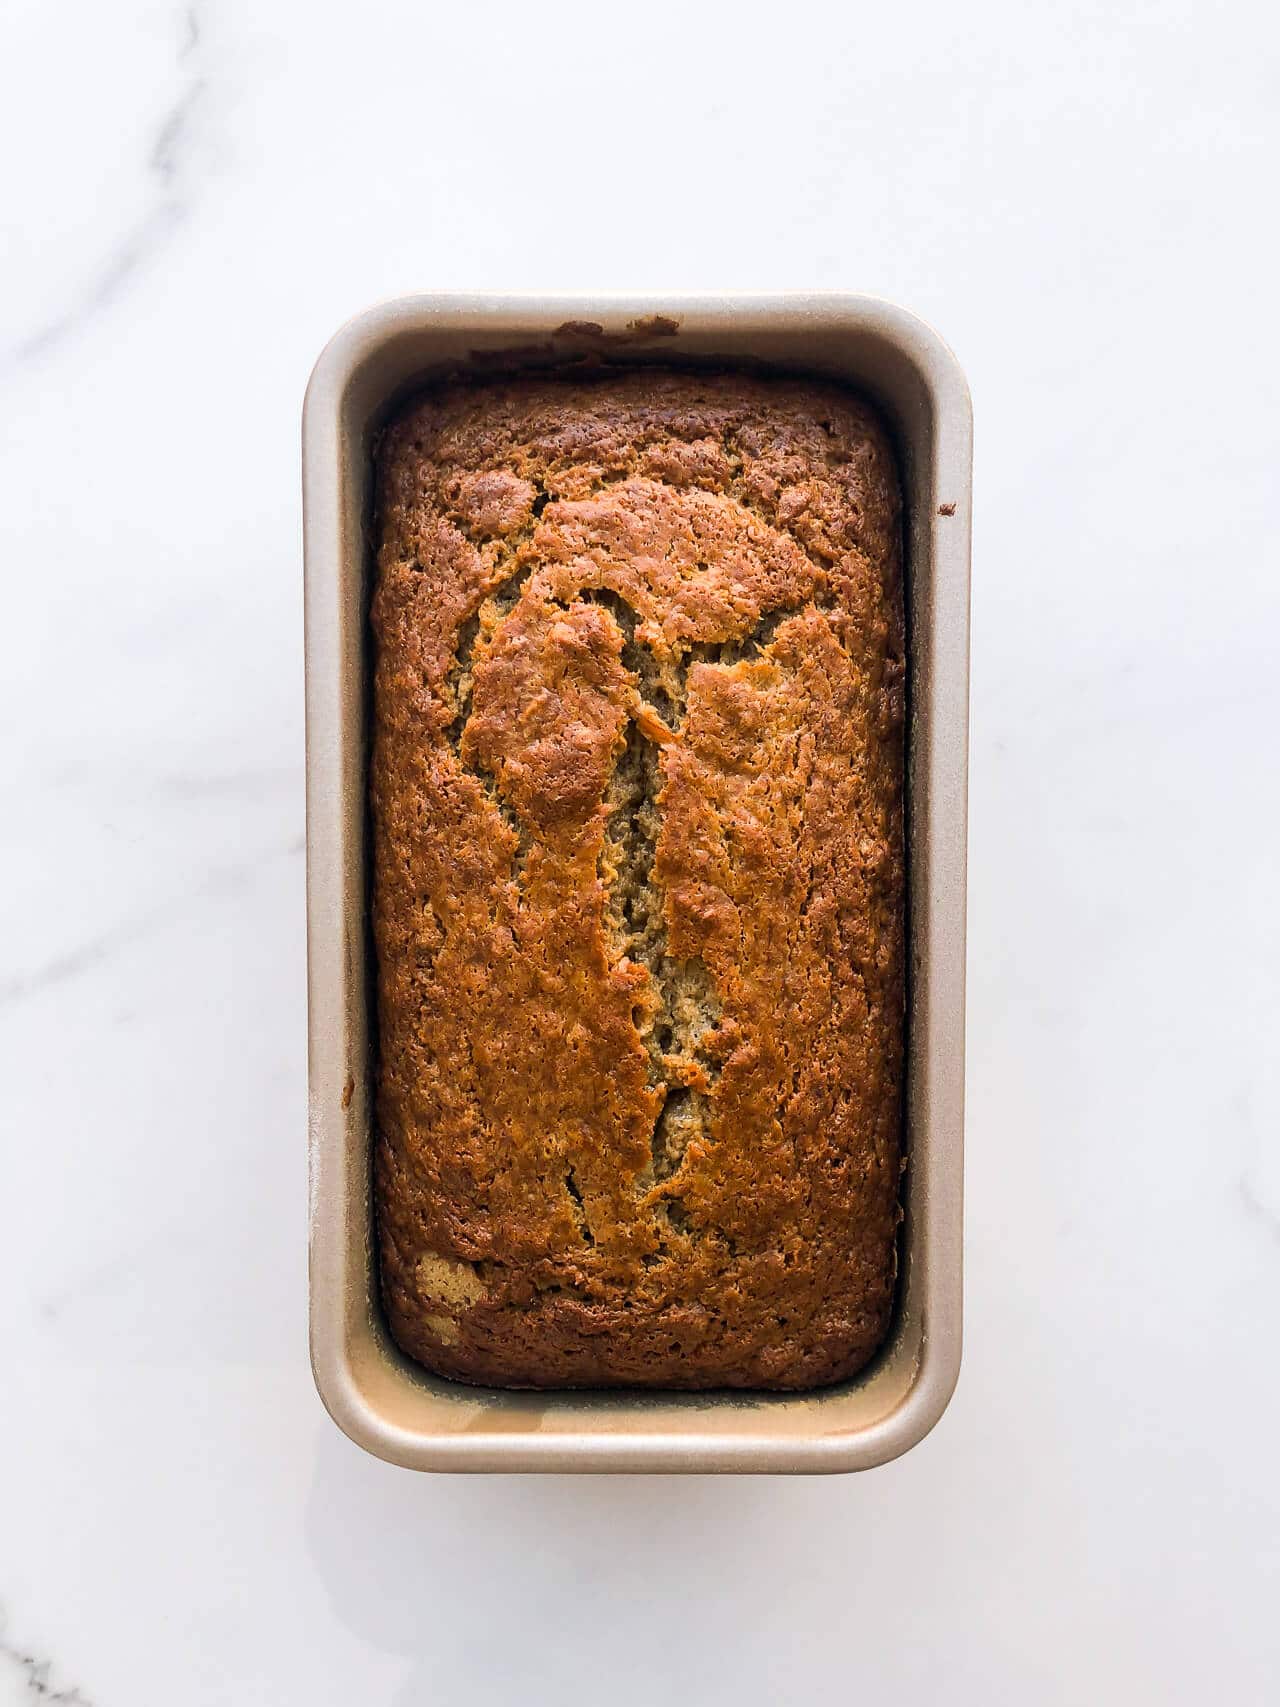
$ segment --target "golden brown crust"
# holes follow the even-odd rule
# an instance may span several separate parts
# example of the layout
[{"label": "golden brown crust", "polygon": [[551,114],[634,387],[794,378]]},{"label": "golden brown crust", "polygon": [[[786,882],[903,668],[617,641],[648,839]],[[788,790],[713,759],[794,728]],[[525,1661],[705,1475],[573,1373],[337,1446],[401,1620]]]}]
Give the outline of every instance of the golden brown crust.
[{"label": "golden brown crust", "polygon": [[392,1329],[405,1351],[446,1376],[500,1385],[806,1388],[838,1380],[865,1364],[885,1333],[893,1298],[903,1063],[903,632],[898,481],[886,433],[868,406],[822,383],[648,369],[452,385],[416,401],[381,443],[372,804],[380,1057],[376,1181],[384,1295]]}]

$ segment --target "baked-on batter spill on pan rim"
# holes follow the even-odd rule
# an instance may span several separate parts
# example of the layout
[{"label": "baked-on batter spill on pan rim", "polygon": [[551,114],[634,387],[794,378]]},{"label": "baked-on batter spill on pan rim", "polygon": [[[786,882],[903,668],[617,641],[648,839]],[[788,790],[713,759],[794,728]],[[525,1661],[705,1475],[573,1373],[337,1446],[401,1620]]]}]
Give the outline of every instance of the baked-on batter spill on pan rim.
[{"label": "baked-on batter spill on pan rim", "polygon": [[898,478],[886,432],[868,405],[825,383],[643,370],[453,385],[420,399],[395,420],[380,445],[373,756],[373,922],[378,964],[377,1206],[384,1297],[393,1334],[406,1351],[441,1374],[494,1385],[806,1388],[838,1380],[861,1368],[883,1338],[892,1304],[902,1115],[904,896],[902,828],[904,651]]}]

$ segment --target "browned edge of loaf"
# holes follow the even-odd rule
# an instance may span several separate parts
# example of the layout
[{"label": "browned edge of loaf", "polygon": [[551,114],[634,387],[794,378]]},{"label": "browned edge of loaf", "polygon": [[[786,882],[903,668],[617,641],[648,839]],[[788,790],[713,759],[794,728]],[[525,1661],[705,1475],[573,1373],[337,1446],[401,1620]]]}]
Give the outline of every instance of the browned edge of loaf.
[{"label": "browned edge of loaf", "polygon": [[378,1023],[376,1201],[384,1306],[398,1345],[439,1374],[493,1385],[803,1389],[845,1379],[870,1360],[888,1328],[894,1293],[904,1054],[904,640],[900,491],[892,447],[876,412],[840,387],[814,380],[640,368],[447,383],[402,408],[378,445],[374,706],[370,785]]}]

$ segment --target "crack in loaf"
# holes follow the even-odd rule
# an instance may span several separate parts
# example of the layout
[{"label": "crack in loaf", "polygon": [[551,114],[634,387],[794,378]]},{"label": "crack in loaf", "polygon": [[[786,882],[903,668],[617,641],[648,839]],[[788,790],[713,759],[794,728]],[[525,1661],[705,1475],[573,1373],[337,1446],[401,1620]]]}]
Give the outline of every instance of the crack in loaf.
[{"label": "crack in loaf", "polygon": [[[710,1107],[706,1092],[685,1082],[691,1068],[709,1089],[718,1074],[718,1064],[702,1050],[702,1039],[720,1020],[720,1003],[706,963],[698,956],[679,958],[669,954],[664,893],[654,867],[661,824],[662,748],[679,739],[687,698],[690,663],[731,664],[759,656],[793,607],[764,614],[748,636],[737,642],[696,642],[678,652],[673,669],[663,674],[652,652],[636,641],[637,611],[624,597],[607,587],[580,588],[571,602],[596,605],[610,613],[622,637],[621,660],[635,691],[622,743],[603,796],[607,814],[599,864],[605,892],[604,918],[617,959],[645,967],[653,984],[652,999],[638,1005],[632,1016],[651,1060],[651,1081],[663,1096],[650,1139],[651,1164],[641,1179],[645,1186],[668,1180],[679,1170],[690,1140],[710,1133]],[[451,687],[458,710],[450,733],[461,758],[474,681],[473,658],[482,618],[479,612],[466,620],[460,633]],[[485,603],[491,645],[504,618],[515,606],[535,566],[532,559],[500,585]],[[485,785],[517,839],[512,878],[520,888],[530,835],[512,808],[492,789],[492,780],[477,762],[468,767]],[[660,1212],[683,1232],[691,1231],[674,1192],[660,1200]],[[592,1236],[584,1207],[580,1219],[585,1239]],[[581,1209],[582,1196],[571,1183],[569,1191]]]},{"label": "crack in loaf", "polygon": [[381,446],[372,791],[379,1034],[377,1196],[384,1299],[399,1344],[441,1373],[511,1385],[811,1386],[851,1373],[874,1353],[892,1304],[900,1142],[902,1038],[902,615],[896,477],[884,433],[867,407],[830,388],[721,375],[618,374],[447,387],[404,412]]}]

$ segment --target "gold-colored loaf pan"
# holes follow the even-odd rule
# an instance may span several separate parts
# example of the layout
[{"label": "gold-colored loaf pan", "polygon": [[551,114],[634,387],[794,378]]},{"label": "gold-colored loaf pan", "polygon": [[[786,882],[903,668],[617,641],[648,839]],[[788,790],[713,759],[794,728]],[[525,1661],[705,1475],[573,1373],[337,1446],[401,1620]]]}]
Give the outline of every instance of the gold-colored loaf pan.
[{"label": "gold-colored loaf pan", "polygon": [[[304,406],[308,835],[311,1354],[319,1394],[342,1430],[374,1454],[410,1468],[463,1470],[800,1472],[863,1469],[896,1457],[923,1437],[946,1408],[960,1365],[969,541],[971,416],[966,384],[952,354],[927,326],[893,305],[851,295],[676,299],[419,297],[370,309],[338,332],[318,360]],[[608,360],[764,366],[836,377],[878,402],[896,434],[906,494],[909,691],[907,794],[909,965],[905,1208],[896,1317],[884,1349],[867,1369],[845,1384],[806,1394],[514,1392],[467,1387],[434,1377],[398,1352],[380,1310],[371,1197],[372,1003],[367,921],[366,781],[372,443],[398,401],[438,371],[554,362],[587,349]]]}]

